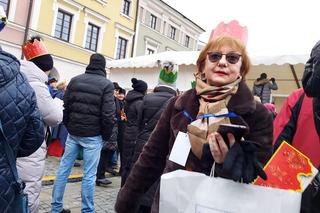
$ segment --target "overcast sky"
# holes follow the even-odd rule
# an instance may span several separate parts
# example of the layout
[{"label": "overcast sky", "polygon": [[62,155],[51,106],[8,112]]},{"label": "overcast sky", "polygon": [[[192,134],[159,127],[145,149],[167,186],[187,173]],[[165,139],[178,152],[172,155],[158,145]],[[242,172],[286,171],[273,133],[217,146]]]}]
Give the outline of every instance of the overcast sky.
[{"label": "overcast sky", "polygon": [[228,22],[234,19],[238,20],[241,25],[248,27],[248,43],[247,45],[249,53],[253,53],[257,54],[262,53],[285,53],[289,54],[300,53],[310,53],[312,47],[320,38],[320,0],[163,0],[207,31],[200,36],[200,40],[207,42],[210,33],[221,21]]}]

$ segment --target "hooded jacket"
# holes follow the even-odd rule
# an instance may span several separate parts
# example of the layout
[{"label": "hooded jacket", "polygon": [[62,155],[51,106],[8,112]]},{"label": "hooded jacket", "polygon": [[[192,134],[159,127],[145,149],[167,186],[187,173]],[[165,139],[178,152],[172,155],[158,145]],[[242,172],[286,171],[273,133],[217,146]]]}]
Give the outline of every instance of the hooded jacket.
[{"label": "hooded jacket", "polygon": [[278,88],[278,87],[275,81],[273,82],[268,79],[261,79],[259,78],[255,80],[253,88],[253,92],[252,92],[254,96],[256,96],[260,97],[261,103],[270,103],[270,100],[271,90],[277,90]]},{"label": "hooded jacket", "polygon": [[11,171],[7,157],[4,148],[4,143],[9,143],[14,154],[14,156],[22,157],[30,155],[38,149],[42,143],[44,138],[44,130],[42,120],[36,101],[36,97],[34,92],[24,75],[20,71],[20,63],[14,56],[1,50],[0,51],[0,117],[2,125],[7,141],[6,142],[2,134],[0,134],[0,212],[13,212],[13,207],[11,204],[15,197],[16,192],[13,187],[15,181]]}]

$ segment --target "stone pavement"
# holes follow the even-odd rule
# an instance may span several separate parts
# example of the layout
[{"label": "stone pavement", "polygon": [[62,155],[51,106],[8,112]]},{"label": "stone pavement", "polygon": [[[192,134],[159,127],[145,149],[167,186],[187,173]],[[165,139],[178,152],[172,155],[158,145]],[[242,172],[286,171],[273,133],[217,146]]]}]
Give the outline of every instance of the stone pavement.
[{"label": "stone pavement", "polygon": [[[112,177],[110,174],[106,173],[106,175],[113,183],[105,187],[97,186],[95,188],[95,195],[94,199],[95,207],[95,212],[100,213],[114,213],[114,208],[115,200],[120,187],[120,177]],[[70,209],[72,213],[81,213],[81,187],[82,171],[82,167],[73,167],[71,174],[69,177],[69,182],[67,184],[64,196],[64,208]],[[40,207],[39,212],[42,213],[50,212],[51,208],[51,194],[56,171],[59,165],[59,158],[49,156],[46,161],[46,166],[45,175],[43,179],[43,185],[40,196]],[[77,161],[81,164],[83,161]]]}]

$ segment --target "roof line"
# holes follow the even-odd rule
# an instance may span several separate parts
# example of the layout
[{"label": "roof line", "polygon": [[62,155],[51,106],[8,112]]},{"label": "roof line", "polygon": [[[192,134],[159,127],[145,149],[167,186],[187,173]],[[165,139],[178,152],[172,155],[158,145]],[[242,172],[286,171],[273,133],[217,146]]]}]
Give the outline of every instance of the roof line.
[{"label": "roof line", "polygon": [[204,29],[190,19],[180,12],[168,4],[162,0],[159,0],[170,8],[177,12],[184,18],[188,20],[199,28],[203,31],[206,32]]}]

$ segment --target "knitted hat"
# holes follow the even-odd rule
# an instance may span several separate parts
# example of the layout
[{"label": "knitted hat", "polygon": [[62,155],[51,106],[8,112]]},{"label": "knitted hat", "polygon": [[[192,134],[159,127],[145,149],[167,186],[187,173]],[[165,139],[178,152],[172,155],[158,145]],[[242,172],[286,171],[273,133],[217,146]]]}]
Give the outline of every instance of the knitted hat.
[{"label": "knitted hat", "polygon": [[53,67],[53,60],[51,55],[49,54],[45,54],[47,55],[44,55],[34,58],[29,61],[31,61],[38,67],[43,71],[45,72],[51,70]]},{"label": "knitted hat", "polygon": [[86,69],[97,70],[97,69],[104,70],[105,70],[106,65],[106,61],[104,56],[100,54],[96,53],[95,53],[91,55],[89,64]]},{"label": "knitted hat", "polygon": [[44,72],[49,71],[53,68],[53,60],[52,56],[48,52],[42,41],[40,36],[34,36],[25,44],[22,47],[22,49],[23,53],[27,60],[31,61]]},{"label": "knitted hat", "polygon": [[178,74],[178,65],[171,62],[164,62],[161,66],[160,74],[159,77],[158,86],[167,86],[175,90],[176,90],[176,82]]},{"label": "knitted hat", "polygon": [[5,12],[2,6],[0,6],[0,30],[1,32],[6,25],[7,23],[7,17]]},{"label": "knitted hat", "polygon": [[143,93],[146,92],[146,91],[148,87],[147,83],[142,80],[137,80],[136,78],[132,78],[131,80],[132,84],[132,88],[136,91]]}]

